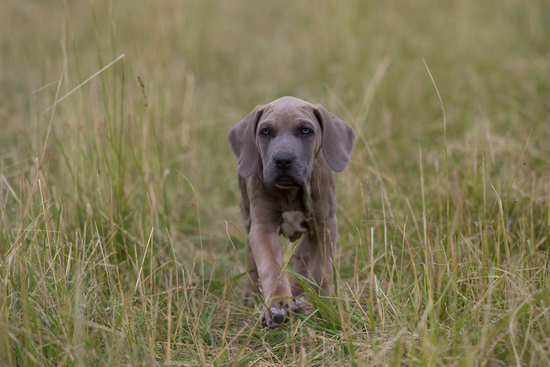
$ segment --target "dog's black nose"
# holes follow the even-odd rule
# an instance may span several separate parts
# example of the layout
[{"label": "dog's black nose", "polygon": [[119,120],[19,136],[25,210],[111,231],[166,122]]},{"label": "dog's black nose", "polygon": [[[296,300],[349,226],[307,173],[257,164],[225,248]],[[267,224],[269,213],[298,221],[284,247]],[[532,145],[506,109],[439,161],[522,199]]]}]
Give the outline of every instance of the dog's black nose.
[{"label": "dog's black nose", "polygon": [[277,167],[277,168],[281,169],[285,169],[290,168],[293,162],[293,157],[291,154],[287,153],[279,153],[275,155],[274,160]]}]

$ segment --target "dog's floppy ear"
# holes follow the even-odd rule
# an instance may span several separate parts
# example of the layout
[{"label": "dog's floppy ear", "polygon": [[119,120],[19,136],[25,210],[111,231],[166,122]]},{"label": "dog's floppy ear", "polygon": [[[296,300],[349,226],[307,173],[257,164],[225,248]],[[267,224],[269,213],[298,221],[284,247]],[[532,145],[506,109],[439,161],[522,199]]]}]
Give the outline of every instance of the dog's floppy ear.
[{"label": "dog's floppy ear", "polygon": [[255,133],[257,124],[263,112],[263,106],[259,105],[242,120],[231,129],[228,134],[229,145],[238,160],[238,164],[237,168],[239,175],[246,178],[252,175],[255,171],[259,162],[260,156],[255,141]]},{"label": "dog's floppy ear", "polygon": [[319,104],[314,106],[314,112],[320,123],[323,132],[322,139],[322,149],[323,155],[328,164],[333,171],[339,172],[345,169],[349,162],[355,138],[355,133],[351,127],[341,120],[325,109],[322,105]]}]

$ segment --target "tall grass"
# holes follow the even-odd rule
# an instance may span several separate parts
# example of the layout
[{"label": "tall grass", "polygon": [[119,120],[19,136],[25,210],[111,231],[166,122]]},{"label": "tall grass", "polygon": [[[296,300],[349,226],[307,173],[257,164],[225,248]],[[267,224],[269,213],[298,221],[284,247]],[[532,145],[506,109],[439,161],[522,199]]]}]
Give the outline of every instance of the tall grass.
[{"label": "tall grass", "polygon": [[[0,126],[0,365],[505,365],[550,365],[550,282],[549,278],[550,224],[550,42],[550,6],[544,1],[377,2],[353,0],[345,1],[267,2],[208,0],[204,1],[93,1],[26,4],[5,0],[0,6]],[[337,176],[339,231],[334,297],[326,301],[311,294],[308,312],[295,317],[288,326],[269,332],[258,325],[261,303],[247,309],[238,301],[245,275],[245,233],[240,222],[235,160],[226,141],[226,132],[255,106],[284,95],[293,95],[324,106],[355,128],[358,138],[349,167]],[[284,256],[290,256],[294,246],[282,239]]]}]

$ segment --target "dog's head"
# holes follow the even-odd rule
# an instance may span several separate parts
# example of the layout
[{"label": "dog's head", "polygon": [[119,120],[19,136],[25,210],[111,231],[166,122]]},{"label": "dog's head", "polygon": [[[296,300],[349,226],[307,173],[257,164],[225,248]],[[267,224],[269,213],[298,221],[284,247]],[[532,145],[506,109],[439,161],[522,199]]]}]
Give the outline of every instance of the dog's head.
[{"label": "dog's head", "polygon": [[292,97],[283,97],[263,106],[258,106],[241,121],[231,129],[228,135],[230,147],[238,159],[238,172],[243,177],[248,177],[256,171],[261,163],[263,179],[267,184],[274,184],[280,188],[287,188],[310,181],[314,161],[321,151],[329,166],[334,172],[341,172],[349,162],[355,136],[353,129],[328,111],[322,105],[313,105],[305,101]]}]

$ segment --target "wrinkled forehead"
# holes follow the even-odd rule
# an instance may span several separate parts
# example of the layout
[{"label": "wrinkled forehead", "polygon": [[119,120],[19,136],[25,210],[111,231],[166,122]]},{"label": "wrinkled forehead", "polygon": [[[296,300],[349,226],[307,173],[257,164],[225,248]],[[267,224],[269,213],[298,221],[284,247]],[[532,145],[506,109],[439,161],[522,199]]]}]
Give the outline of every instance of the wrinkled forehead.
[{"label": "wrinkled forehead", "polygon": [[310,121],[316,124],[317,120],[313,111],[313,105],[307,102],[294,98],[290,99],[280,99],[265,105],[261,120],[264,121],[270,121],[277,124],[281,123],[284,125],[302,120]]}]

